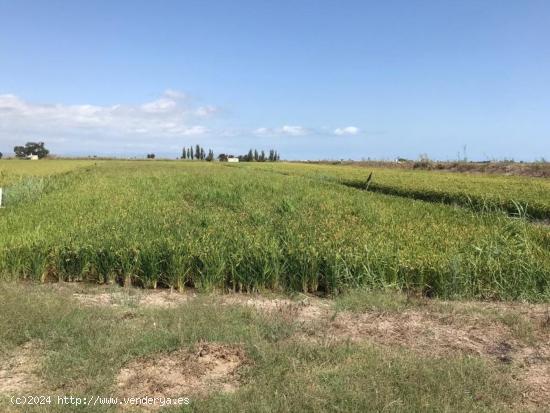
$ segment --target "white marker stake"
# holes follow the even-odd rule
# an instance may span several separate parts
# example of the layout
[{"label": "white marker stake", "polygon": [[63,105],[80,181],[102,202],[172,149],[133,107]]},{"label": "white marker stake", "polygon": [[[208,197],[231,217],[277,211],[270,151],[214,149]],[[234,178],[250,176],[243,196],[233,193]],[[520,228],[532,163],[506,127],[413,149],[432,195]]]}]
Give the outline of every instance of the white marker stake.
[{"label": "white marker stake", "polygon": [[0,186],[0,208],[3,208],[2,202],[3,198],[3,190]]}]

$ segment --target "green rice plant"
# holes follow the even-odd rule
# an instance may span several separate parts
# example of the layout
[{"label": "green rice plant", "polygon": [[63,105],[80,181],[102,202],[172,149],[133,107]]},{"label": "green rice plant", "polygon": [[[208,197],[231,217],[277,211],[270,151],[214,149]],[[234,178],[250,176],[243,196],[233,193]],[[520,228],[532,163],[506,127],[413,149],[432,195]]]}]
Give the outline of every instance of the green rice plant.
[{"label": "green rice plant", "polygon": [[[83,167],[72,165],[72,171],[48,175],[41,197],[27,198],[0,211],[0,272],[3,278],[42,280],[84,280],[101,283],[116,283],[151,288],[165,287],[257,291],[265,290],[311,292],[334,294],[360,286],[375,289],[393,288],[447,298],[520,299],[542,301],[550,298],[550,235],[546,226],[533,225],[526,218],[533,203],[531,194],[516,203],[517,216],[509,217],[492,203],[497,196],[495,187],[487,186],[492,198],[487,200],[482,212],[438,202],[429,202],[371,191],[372,187],[395,177],[376,170],[368,192],[342,185],[343,180],[358,180],[361,172],[349,167],[286,164],[225,166],[218,163],[108,161]],[[479,181],[471,177],[472,194],[458,194],[461,206],[476,198]],[[540,181],[533,178],[522,185],[525,194],[537,193]],[[406,183],[409,174],[400,177]]]},{"label": "green rice plant", "polygon": [[264,172],[300,176],[321,182],[330,182],[375,192],[433,202],[461,205],[479,212],[492,212],[500,210],[512,215],[518,213],[518,205],[523,211],[525,216],[537,219],[550,219],[550,180],[543,178],[455,173],[444,171],[405,170],[401,169],[373,168],[366,169],[362,167],[325,165],[275,164],[266,164],[259,167],[252,165],[246,167],[259,169]]}]

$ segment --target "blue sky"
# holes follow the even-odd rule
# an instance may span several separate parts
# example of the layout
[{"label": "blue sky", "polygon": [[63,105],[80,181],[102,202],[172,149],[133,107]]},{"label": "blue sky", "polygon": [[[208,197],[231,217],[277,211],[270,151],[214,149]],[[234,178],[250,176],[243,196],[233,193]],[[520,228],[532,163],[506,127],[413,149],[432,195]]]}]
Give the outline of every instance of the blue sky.
[{"label": "blue sky", "polygon": [[287,159],[393,158],[398,156],[415,158],[424,153],[436,159],[456,159],[466,146],[467,157],[479,160],[508,158],[530,160],[550,157],[550,2],[545,0],[305,1],[50,1],[0,0],[0,151],[8,155],[15,144],[42,138],[54,153],[142,155],[149,152],[176,157],[182,146],[197,143],[220,152],[244,153],[250,147],[278,149]]}]

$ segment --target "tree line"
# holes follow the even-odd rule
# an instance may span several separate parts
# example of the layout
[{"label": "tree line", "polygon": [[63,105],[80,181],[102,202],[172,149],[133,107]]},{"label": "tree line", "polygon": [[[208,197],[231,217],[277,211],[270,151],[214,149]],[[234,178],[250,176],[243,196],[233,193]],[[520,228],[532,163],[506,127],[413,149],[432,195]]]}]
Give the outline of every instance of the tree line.
[{"label": "tree line", "polygon": [[[226,161],[230,158],[237,158],[242,162],[274,162],[280,160],[280,155],[275,149],[270,149],[267,155],[264,150],[250,149],[247,154],[236,156],[223,153],[218,155],[217,159],[221,161]],[[194,145],[196,146],[183,147],[182,152],[181,159],[188,160],[196,160],[213,161],[215,157],[213,149],[208,149],[208,153],[199,145]]]},{"label": "tree line", "polygon": [[[218,155],[217,159],[221,161],[226,161],[230,158],[237,158],[242,162],[274,162],[280,160],[280,155],[276,150],[270,149],[267,154],[264,150],[250,149],[247,154],[235,156],[228,154],[222,153]],[[28,142],[23,146],[15,146],[14,149],[15,156],[18,158],[28,158],[32,155],[36,155],[40,159],[45,157],[49,154],[49,150],[45,148],[44,142]],[[206,150],[198,144],[197,145],[182,148],[181,160],[191,160],[212,161],[216,158],[213,149]],[[149,153],[145,156],[149,159],[155,159],[155,153]],[[0,151],[0,160],[3,154]]]},{"label": "tree line", "polygon": [[244,162],[263,162],[267,161],[272,162],[280,160],[280,156],[276,150],[270,149],[268,155],[263,150],[259,151],[256,149],[250,149],[247,154],[238,156],[239,161]]},{"label": "tree line", "polygon": [[197,144],[198,145],[187,147],[183,147],[181,159],[199,160],[208,161],[214,161],[214,154],[213,150],[209,149],[207,154],[204,148]]}]

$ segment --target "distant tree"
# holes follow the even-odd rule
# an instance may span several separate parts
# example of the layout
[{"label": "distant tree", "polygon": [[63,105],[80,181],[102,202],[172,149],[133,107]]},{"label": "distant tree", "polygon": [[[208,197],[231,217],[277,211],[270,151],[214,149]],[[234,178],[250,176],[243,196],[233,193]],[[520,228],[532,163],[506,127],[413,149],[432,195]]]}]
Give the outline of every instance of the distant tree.
[{"label": "distant tree", "polygon": [[260,162],[264,162],[266,159],[265,153],[264,150],[262,150],[259,156],[259,160]]},{"label": "distant tree", "polygon": [[209,149],[208,154],[206,157],[206,161],[210,162],[213,161],[214,157],[214,153],[212,149]]},{"label": "distant tree", "polygon": [[0,159],[2,159],[3,155],[2,151],[1,153],[0,151]]},{"label": "distant tree", "polygon": [[257,149],[255,149],[254,152],[253,159],[254,161],[258,161],[259,157]]},{"label": "distant tree", "polygon": [[155,154],[153,153],[149,154],[147,154],[147,159],[153,159],[155,158]]},{"label": "distant tree", "polygon": [[14,150],[16,157],[21,158],[25,158],[31,155],[37,155],[40,159],[45,157],[49,154],[49,150],[44,147],[44,142],[28,142],[23,146],[14,146]]},{"label": "distant tree", "polygon": [[228,156],[226,154],[222,153],[218,155],[218,160],[221,161],[226,161],[228,160]]},{"label": "distant tree", "polygon": [[198,160],[200,160],[200,156],[201,152],[200,150],[200,146],[197,144],[195,147],[195,158]]},{"label": "distant tree", "polygon": [[23,146],[15,146],[14,149],[15,156],[18,158],[24,158],[27,156],[25,147]]},{"label": "distant tree", "polygon": [[30,145],[30,153],[36,155],[41,159],[45,157],[49,154],[49,150],[45,148],[44,143],[45,142],[38,142],[40,143],[35,143]]},{"label": "distant tree", "polygon": [[187,155],[185,146],[184,148],[183,146],[181,159],[186,159]]},{"label": "distant tree", "polygon": [[190,159],[193,160],[194,160],[194,156],[193,147],[190,147]]}]

